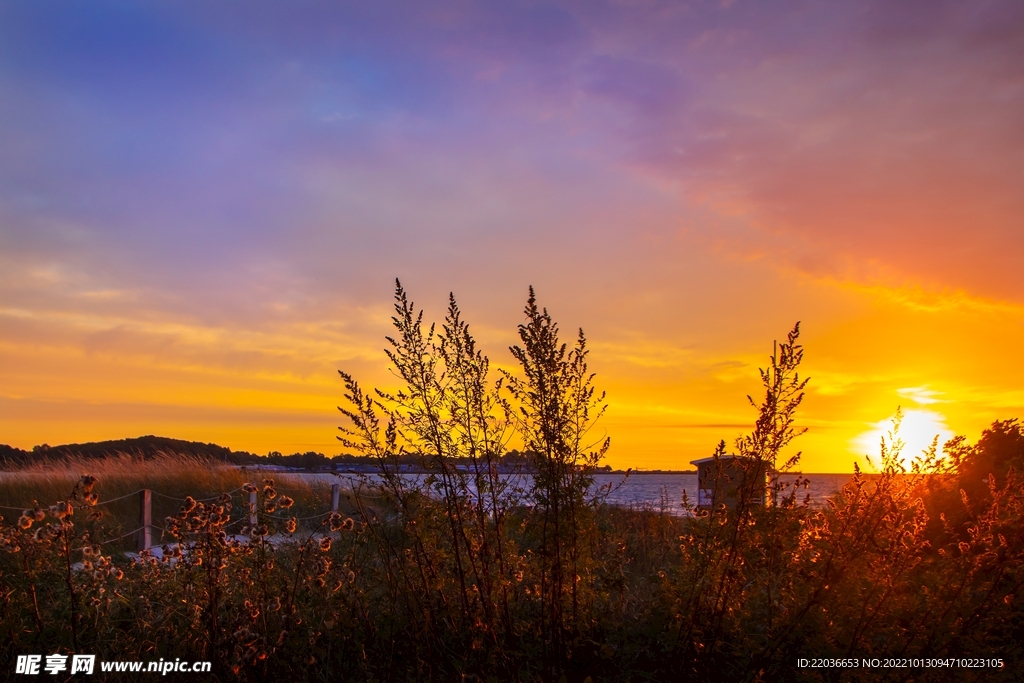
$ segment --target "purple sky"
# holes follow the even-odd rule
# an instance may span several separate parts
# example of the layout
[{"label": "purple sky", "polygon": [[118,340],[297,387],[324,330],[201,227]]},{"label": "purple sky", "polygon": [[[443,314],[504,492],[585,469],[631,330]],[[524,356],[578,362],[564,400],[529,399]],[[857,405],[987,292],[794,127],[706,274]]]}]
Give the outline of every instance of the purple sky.
[{"label": "purple sky", "polygon": [[[868,335],[870,301],[851,302],[850,296],[885,296],[923,310],[999,310],[1015,336],[1021,333],[1024,277],[1024,4],[1017,2],[649,2],[569,3],[0,3],[0,328],[7,340],[0,370],[22,365],[29,349],[58,336],[83,353],[172,359],[176,366],[313,376],[379,349],[393,280],[398,275],[435,314],[453,289],[486,335],[507,344],[531,282],[569,331],[579,324],[608,346],[609,380],[635,399],[650,388],[643,359],[627,370],[630,353],[644,346],[655,365],[698,354],[696,375],[739,354],[757,354],[799,318],[817,325],[823,344],[849,325]],[[2,401],[58,400],[26,389],[50,381],[42,371],[18,375]],[[233,350],[193,341],[213,327],[263,339]],[[287,344],[306,333],[338,344],[314,362]],[[47,423],[38,426],[7,441],[41,439]]]}]

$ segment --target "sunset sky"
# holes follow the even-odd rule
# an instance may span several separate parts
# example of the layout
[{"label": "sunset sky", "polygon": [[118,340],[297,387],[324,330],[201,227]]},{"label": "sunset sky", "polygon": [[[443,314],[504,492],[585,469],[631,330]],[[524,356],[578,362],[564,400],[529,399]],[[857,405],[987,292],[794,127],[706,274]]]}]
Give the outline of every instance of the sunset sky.
[{"label": "sunset sky", "polygon": [[585,328],[597,385],[608,392],[609,465],[678,469],[749,430],[756,413],[747,403],[776,340],[801,320],[809,389],[801,415],[804,472],[848,471],[870,453],[899,405],[913,449],[936,433],[976,438],[991,421],[1024,414],[1024,2],[622,2],[414,2],[0,2],[0,442],[20,447],[153,435],[214,442],[239,450],[336,453],[342,368],[369,385],[394,385],[383,352],[396,276],[430,319],[440,319],[452,290],[492,364],[508,368],[529,284],[569,337]]}]

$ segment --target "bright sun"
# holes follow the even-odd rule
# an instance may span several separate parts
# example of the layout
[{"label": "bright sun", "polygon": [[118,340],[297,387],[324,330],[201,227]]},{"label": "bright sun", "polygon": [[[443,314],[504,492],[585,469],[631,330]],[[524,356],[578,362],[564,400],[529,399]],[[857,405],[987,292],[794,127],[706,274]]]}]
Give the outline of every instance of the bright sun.
[{"label": "bright sun", "polygon": [[[903,417],[898,434],[904,443],[901,460],[909,470],[911,462],[930,446],[934,438],[938,436],[938,446],[940,454],[944,443],[954,435],[945,423],[945,417],[941,414],[927,409],[911,409],[902,411]],[[872,425],[872,429],[861,434],[853,440],[853,447],[858,455],[868,455],[876,465],[880,464],[880,438],[885,437],[887,445],[891,441],[889,435],[893,428],[892,416]]]}]

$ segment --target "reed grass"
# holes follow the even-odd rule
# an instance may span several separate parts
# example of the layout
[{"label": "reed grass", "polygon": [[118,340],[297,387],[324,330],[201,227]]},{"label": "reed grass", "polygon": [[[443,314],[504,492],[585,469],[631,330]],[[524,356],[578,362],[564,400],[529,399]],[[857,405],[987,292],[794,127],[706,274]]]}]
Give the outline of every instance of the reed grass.
[{"label": "reed grass", "polygon": [[[289,513],[298,518],[300,528],[316,528],[330,510],[332,492],[330,483],[283,472],[252,467],[228,466],[214,460],[194,455],[162,451],[147,459],[121,452],[102,458],[65,457],[61,459],[30,463],[22,467],[0,473],[0,506],[6,506],[6,516],[14,518],[18,510],[49,506],[54,501],[66,499],[83,475],[90,475],[97,479],[94,489],[100,504],[92,510],[96,518],[88,520],[89,529],[97,540],[118,538],[140,526],[140,503],[136,493],[142,489],[152,490],[152,517],[155,528],[154,541],[158,545],[169,540],[162,531],[164,518],[177,514],[187,496],[199,500],[213,499],[228,492],[239,509],[248,502],[248,494],[241,490],[246,483],[275,482],[277,490],[290,496],[295,502]],[[351,514],[357,507],[353,500],[354,493],[346,486],[341,495],[341,511]],[[120,538],[117,547],[125,550],[134,548],[134,538]]]}]

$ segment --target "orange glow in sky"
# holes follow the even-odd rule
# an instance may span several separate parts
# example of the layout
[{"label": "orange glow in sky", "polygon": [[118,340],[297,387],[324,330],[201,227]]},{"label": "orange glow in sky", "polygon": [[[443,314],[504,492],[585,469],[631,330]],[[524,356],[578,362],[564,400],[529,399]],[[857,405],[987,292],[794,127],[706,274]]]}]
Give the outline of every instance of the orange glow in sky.
[{"label": "orange glow in sky", "polygon": [[41,5],[9,7],[0,26],[0,433],[0,442],[20,447],[156,435],[218,443],[237,450],[336,453],[342,368],[368,385],[393,386],[384,353],[395,276],[436,321],[452,290],[492,366],[508,367],[529,284],[571,341],[578,326],[586,330],[598,387],[608,392],[609,465],[681,469],[752,428],[759,367],[799,319],[810,386],[799,418],[810,431],[796,442],[805,472],[847,471],[873,454],[901,405],[907,456],[957,433],[974,440],[990,422],[1024,414],[1024,229],[1024,87],[1020,3],[957,4],[925,10],[886,2],[786,3],[479,5],[445,11],[428,3],[248,8],[76,6],[60,22]]}]

